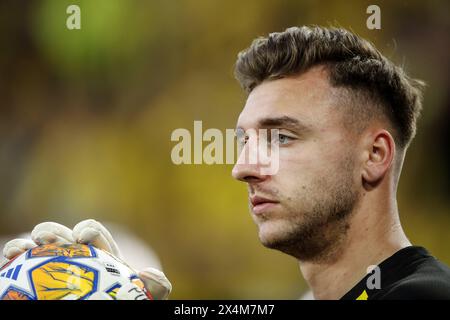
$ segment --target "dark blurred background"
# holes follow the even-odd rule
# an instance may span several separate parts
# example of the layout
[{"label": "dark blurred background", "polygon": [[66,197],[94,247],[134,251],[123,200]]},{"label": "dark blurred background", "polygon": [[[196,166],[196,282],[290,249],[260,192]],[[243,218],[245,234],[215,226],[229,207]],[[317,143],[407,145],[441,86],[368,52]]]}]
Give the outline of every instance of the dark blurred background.
[{"label": "dark blurred background", "polygon": [[[246,98],[233,77],[233,66],[238,52],[248,46],[255,37],[303,24],[337,25],[348,28],[373,42],[391,59],[404,66],[411,76],[427,81],[423,115],[419,123],[418,133],[408,153],[401,180],[398,197],[402,221],[411,241],[426,247],[443,262],[450,263],[450,227],[448,122],[450,107],[449,84],[449,1],[335,1],[267,0],[227,1],[53,0],[15,1],[0,2],[0,236],[9,237],[28,230],[41,221],[57,221],[71,227],[82,219],[93,218],[125,226],[157,252],[167,275],[174,284],[173,298],[272,298],[295,299],[307,290],[295,260],[283,254],[263,248],[259,243],[255,227],[248,212],[245,186],[231,179],[231,165],[173,165],[169,154],[175,143],[170,141],[171,132],[177,128],[192,129],[194,120],[203,120],[203,128],[233,128]],[[381,30],[368,30],[366,9],[371,3],[381,7]],[[81,7],[81,30],[68,30],[66,9],[72,3]]]}]

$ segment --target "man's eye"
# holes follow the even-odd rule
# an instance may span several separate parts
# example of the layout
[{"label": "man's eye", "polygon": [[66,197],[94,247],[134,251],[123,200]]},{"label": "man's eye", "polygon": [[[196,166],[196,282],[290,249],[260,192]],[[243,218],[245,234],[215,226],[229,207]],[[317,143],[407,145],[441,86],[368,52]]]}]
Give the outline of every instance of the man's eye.
[{"label": "man's eye", "polygon": [[286,135],[282,134],[279,134],[275,136],[275,141],[273,142],[279,142],[277,143],[284,145],[282,144],[286,144],[289,143],[292,139],[292,138]]}]

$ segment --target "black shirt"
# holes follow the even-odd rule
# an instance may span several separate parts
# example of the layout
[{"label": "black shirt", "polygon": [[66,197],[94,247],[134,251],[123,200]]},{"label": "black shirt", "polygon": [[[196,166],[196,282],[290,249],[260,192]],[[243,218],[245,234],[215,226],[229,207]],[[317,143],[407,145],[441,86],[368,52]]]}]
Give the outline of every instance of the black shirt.
[{"label": "black shirt", "polygon": [[379,264],[378,272],[380,281],[377,282],[375,276],[377,272],[373,271],[366,276],[355,286],[340,299],[343,300],[383,300],[422,299],[450,299],[450,268],[429,254],[425,248],[416,246],[409,246],[400,250]]}]

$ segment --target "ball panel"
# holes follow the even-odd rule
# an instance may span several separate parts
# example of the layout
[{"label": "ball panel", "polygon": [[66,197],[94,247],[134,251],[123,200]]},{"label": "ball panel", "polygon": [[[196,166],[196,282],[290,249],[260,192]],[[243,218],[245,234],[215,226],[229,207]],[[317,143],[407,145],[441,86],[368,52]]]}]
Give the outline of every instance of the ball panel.
[{"label": "ball panel", "polygon": [[0,300],[36,300],[35,298],[30,295],[26,292],[18,288],[11,286],[6,290],[2,296],[0,296]]},{"label": "ball panel", "polygon": [[38,265],[29,271],[33,290],[36,297],[40,300],[84,299],[91,294],[97,290],[98,276],[98,271],[86,265],[67,259],[64,255],[44,262]]},{"label": "ball panel", "polygon": [[66,244],[62,245],[48,244],[33,248],[27,252],[27,259],[38,257],[44,257],[61,256],[73,258],[90,257],[96,257],[96,253],[94,247],[78,244]]}]

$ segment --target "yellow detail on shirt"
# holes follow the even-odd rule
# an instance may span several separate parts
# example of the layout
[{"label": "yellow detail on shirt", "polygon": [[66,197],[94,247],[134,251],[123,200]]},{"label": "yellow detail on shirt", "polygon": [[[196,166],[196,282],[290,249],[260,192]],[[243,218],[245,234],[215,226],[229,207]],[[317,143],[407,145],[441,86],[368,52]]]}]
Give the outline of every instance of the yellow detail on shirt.
[{"label": "yellow detail on shirt", "polygon": [[358,298],[355,299],[358,300],[367,300],[368,298],[368,296],[366,290],[364,290]]}]

